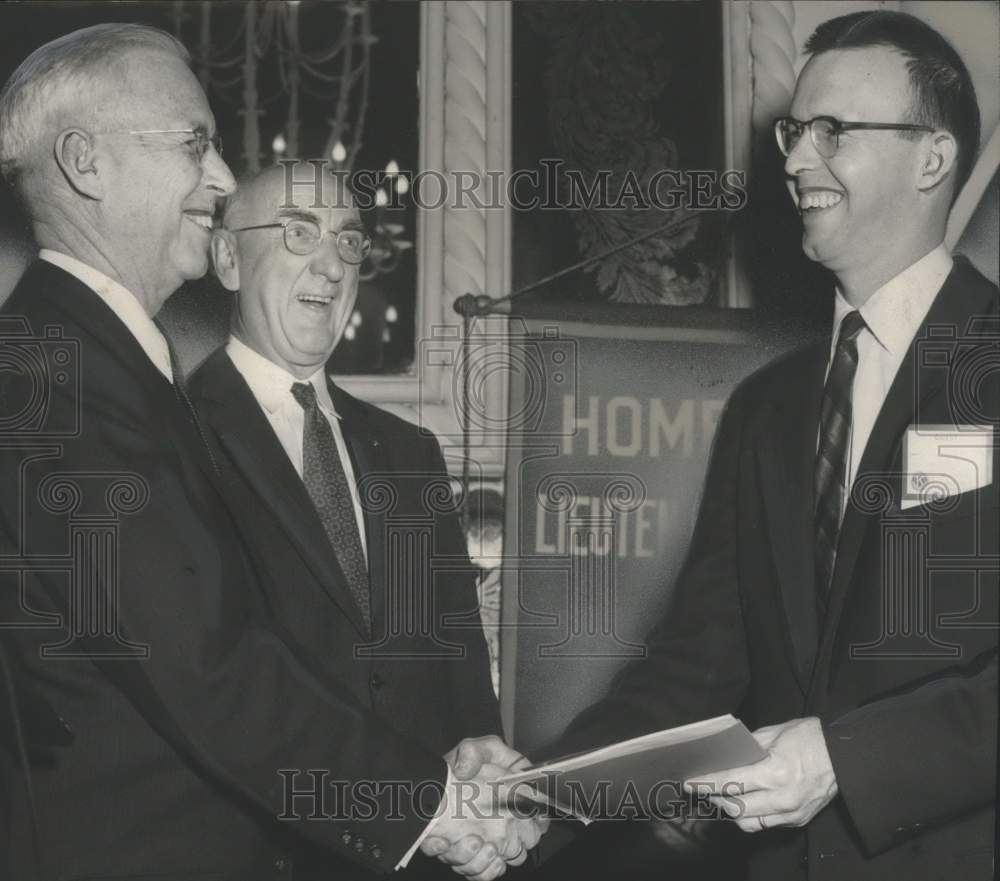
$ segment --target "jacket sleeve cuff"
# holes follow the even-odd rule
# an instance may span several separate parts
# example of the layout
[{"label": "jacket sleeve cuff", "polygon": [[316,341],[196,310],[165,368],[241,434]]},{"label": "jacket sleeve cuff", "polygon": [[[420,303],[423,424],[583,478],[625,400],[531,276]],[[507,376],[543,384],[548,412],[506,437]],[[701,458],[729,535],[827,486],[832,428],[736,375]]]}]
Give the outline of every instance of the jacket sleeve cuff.
[{"label": "jacket sleeve cuff", "polygon": [[448,799],[448,794],[451,790],[454,779],[450,765],[447,770],[447,776],[445,784],[445,794],[440,803],[437,814],[425,827],[420,835],[410,848],[402,857],[395,867],[395,871],[406,868],[412,858],[426,838],[430,836],[434,827],[444,815]]}]

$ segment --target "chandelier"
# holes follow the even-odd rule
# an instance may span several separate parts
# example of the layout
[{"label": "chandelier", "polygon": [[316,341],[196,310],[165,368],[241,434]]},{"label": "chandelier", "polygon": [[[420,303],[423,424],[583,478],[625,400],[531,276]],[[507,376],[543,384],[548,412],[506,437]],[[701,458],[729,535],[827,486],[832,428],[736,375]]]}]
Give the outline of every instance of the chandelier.
[{"label": "chandelier", "polygon": [[[334,4],[312,4],[294,0],[270,0],[245,3],[236,8],[240,21],[233,22],[234,6],[177,0],[172,4],[173,32],[191,50],[192,66],[206,92],[236,107],[241,123],[242,170],[252,173],[260,170],[263,161],[261,117],[284,118],[271,142],[271,160],[309,158],[309,150],[316,151],[337,171],[352,172],[362,146],[369,101],[371,50],[379,38],[372,31],[371,9],[358,0]],[[368,224],[374,246],[360,273],[364,281],[397,269],[402,253],[414,245],[406,234],[405,211],[390,210],[403,206],[410,183],[393,159],[386,167],[383,181],[375,194],[374,220]],[[330,107],[322,148],[312,132],[303,133],[302,98]],[[306,34],[329,33],[320,47],[306,48],[301,38],[303,17],[308,17]],[[225,30],[225,39],[217,40],[214,31]]]}]

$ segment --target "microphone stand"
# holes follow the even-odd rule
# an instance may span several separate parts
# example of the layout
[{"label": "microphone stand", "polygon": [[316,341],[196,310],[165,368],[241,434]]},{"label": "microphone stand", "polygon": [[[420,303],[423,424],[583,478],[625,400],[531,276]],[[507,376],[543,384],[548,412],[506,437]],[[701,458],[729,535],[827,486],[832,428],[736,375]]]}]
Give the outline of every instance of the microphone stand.
[{"label": "microphone stand", "polygon": [[466,293],[455,300],[453,308],[463,319],[461,368],[462,372],[462,422],[463,452],[462,475],[462,530],[467,533],[470,521],[469,503],[471,436],[469,413],[469,386],[470,378],[469,361],[472,325],[476,318],[511,314],[514,300],[557,279],[601,261],[654,236],[680,228],[700,217],[701,212],[693,213],[677,218],[673,218],[664,224],[637,236],[600,254],[584,259],[532,282],[502,297],[494,298],[486,294]]}]

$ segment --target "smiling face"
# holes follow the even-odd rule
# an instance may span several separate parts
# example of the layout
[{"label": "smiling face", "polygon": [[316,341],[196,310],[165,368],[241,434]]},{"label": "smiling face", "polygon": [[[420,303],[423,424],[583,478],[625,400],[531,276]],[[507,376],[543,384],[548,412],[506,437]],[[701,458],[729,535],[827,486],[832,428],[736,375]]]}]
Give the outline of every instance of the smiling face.
[{"label": "smiling face", "polygon": [[138,296],[151,314],[186,280],[201,278],[207,270],[213,211],[217,200],[236,189],[229,169],[212,147],[200,158],[191,134],[176,133],[129,135],[128,131],[198,129],[213,135],[215,123],[197,79],[181,59],[167,52],[132,52],[120,62],[127,69],[129,88],[116,93],[116,132],[98,136],[112,163],[107,193],[100,206],[100,219],[113,265],[124,284]]},{"label": "smiling face", "polygon": [[[898,131],[843,131],[836,154],[830,159],[820,155],[805,132],[785,161],[788,189],[803,221],[803,248],[807,256],[833,271],[844,286],[864,289],[869,293],[919,258],[938,242],[927,244],[929,231],[921,219],[926,211],[918,184],[923,157],[920,139],[906,139]],[[873,48],[826,51],[809,60],[798,81],[789,114],[800,121],[827,115],[846,122],[909,122],[910,88],[904,58],[888,48]]]},{"label": "smiling face", "polygon": [[[283,168],[268,170],[243,188],[237,205],[226,216],[227,230],[218,234],[213,250],[218,271],[226,287],[239,290],[234,329],[235,334],[254,350],[297,377],[304,380],[324,365],[339,341],[350,318],[358,294],[359,266],[342,261],[333,235],[345,229],[363,229],[360,216],[348,192],[342,193],[334,179],[326,177],[318,197],[313,187],[298,183],[286,194]],[[309,255],[295,255],[285,247],[282,228],[253,229],[234,233],[228,229],[275,222],[304,217],[316,222],[324,234],[317,249]],[[236,273],[227,272],[223,264],[231,258]]]}]

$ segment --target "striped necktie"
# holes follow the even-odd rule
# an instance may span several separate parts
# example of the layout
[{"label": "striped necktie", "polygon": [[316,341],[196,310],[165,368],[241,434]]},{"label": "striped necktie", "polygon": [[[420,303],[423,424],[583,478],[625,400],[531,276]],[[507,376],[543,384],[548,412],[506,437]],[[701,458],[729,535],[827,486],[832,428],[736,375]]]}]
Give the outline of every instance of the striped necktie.
[{"label": "striped necktie", "polygon": [[330,424],[319,408],[315,389],[311,383],[294,383],[291,387],[291,394],[304,411],[303,453],[303,481],[308,493],[316,508],[325,531],[348,583],[349,589],[369,629],[371,625],[370,591],[367,567],[347,478]]},{"label": "striped necktie", "polygon": [[858,364],[857,337],[866,324],[858,311],[852,311],[842,319],[835,351],[823,394],[819,440],[815,471],[815,564],[820,611],[824,617],[833,574],[846,489],[847,455],[851,432],[852,414],[852,387]]}]

